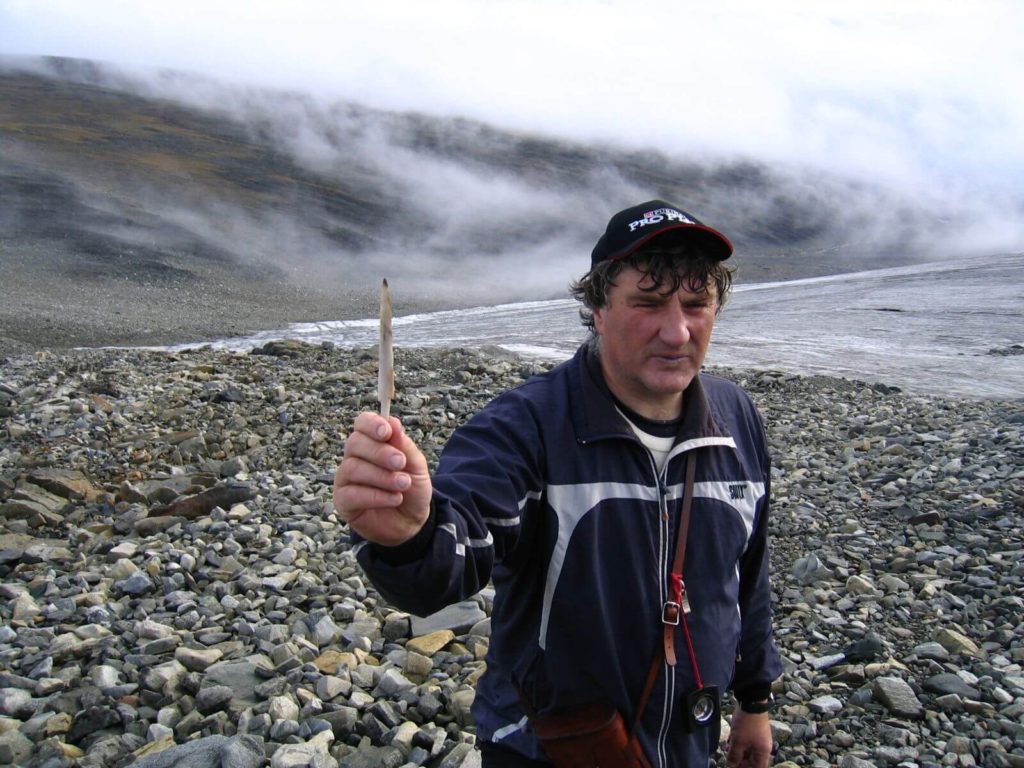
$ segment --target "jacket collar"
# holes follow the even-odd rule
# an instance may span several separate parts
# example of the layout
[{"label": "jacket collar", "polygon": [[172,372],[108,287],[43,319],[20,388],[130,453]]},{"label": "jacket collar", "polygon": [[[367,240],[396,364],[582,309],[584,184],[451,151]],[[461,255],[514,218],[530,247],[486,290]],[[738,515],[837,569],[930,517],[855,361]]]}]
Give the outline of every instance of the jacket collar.
[{"label": "jacket collar", "polygon": [[[586,443],[604,438],[621,437],[634,438],[633,432],[617,409],[613,398],[604,379],[595,340],[590,339],[579,347],[570,363],[568,372],[570,411],[577,440]],[[728,437],[715,419],[698,374],[683,393],[684,411],[677,442],[710,437]]]}]

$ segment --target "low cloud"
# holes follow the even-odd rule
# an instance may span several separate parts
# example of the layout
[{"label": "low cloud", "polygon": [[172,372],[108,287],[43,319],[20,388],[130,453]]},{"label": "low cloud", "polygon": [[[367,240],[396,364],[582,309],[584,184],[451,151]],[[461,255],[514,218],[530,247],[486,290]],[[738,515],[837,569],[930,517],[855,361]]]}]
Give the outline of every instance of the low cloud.
[{"label": "low cloud", "polygon": [[1009,188],[1024,172],[1024,103],[1007,97],[1006,84],[1022,80],[1024,63],[1017,53],[1024,7],[1013,0],[988,0],[970,5],[909,0],[895,5],[877,0],[845,8],[790,0],[769,4],[733,0],[702,6],[664,2],[652,3],[510,0],[483,4],[460,0],[423,4],[405,0],[376,4],[229,2],[130,3],[124,0],[8,2],[0,2],[0,52],[84,57],[140,68],[174,68],[236,82],[296,90],[386,109],[463,116],[518,130],[537,131],[584,141],[611,141],[634,147],[656,147],[675,154],[747,155],[773,162],[803,164],[919,186],[930,181],[964,184],[979,192]]},{"label": "low cloud", "polygon": [[[668,3],[499,1],[485,4],[448,0],[430,4],[242,3],[15,2],[0,0],[0,54],[76,56],[106,62],[135,90],[230,115],[325,177],[365,172],[386,190],[375,206],[399,208],[411,226],[377,247],[345,248],[307,217],[206,206],[162,198],[168,220],[249,260],[325,283],[400,270],[424,292],[455,292],[468,302],[552,295],[585,268],[597,225],[618,207],[649,196],[650,188],[603,164],[546,175],[542,162],[501,173],[488,158],[502,151],[500,130],[586,147],[717,168],[770,168],[772,190],[748,185],[727,200],[707,192],[716,182],[678,189],[682,202],[727,231],[763,228],[767,240],[790,227],[811,230],[840,211],[840,239],[809,246],[860,251],[900,248],[937,255],[1024,248],[1024,143],[1024,101],[1007,97],[1006,85],[1024,76],[1016,35],[1024,25],[1024,6],[1010,0],[993,0],[965,7],[914,0],[896,5],[872,1],[845,9],[786,0],[769,5],[735,0],[698,7]],[[416,113],[445,121],[456,140],[476,131],[477,158],[416,145]],[[537,233],[507,250],[501,233]]]}]

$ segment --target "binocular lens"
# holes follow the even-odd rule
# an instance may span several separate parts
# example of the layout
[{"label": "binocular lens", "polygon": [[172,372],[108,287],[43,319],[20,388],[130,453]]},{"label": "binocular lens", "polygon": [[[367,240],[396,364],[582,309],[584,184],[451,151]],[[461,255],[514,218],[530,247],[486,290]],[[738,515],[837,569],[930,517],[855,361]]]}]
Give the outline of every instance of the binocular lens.
[{"label": "binocular lens", "polygon": [[684,713],[685,727],[690,731],[706,727],[719,717],[719,689],[714,686],[707,686],[690,692],[686,697]]},{"label": "binocular lens", "polygon": [[703,725],[709,722],[716,713],[715,701],[713,696],[705,694],[697,697],[692,706],[693,719],[698,723]]}]

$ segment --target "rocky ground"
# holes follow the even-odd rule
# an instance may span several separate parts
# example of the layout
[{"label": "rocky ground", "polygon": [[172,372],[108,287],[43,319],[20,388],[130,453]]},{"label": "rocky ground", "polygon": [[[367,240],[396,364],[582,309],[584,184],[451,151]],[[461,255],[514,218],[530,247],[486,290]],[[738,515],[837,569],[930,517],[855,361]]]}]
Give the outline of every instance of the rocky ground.
[{"label": "rocky ground", "polygon": [[[373,352],[277,343],[251,354],[199,350],[173,353],[114,350],[17,355],[0,366],[0,764],[35,766],[478,766],[469,709],[488,643],[489,594],[424,620],[391,610],[361,576],[330,500],[331,481],[352,415],[376,404]],[[788,667],[775,688],[780,704],[773,716],[779,766],[1024,766],[1024,403],[912,397],[879,385],[769,373],[725,372],[748,389],[764,410],[775,460],[773,560],[777,637]],[[398,351],[398,414],[428,451],[494,393],[526,377],[537,365],[491,350]]]}]

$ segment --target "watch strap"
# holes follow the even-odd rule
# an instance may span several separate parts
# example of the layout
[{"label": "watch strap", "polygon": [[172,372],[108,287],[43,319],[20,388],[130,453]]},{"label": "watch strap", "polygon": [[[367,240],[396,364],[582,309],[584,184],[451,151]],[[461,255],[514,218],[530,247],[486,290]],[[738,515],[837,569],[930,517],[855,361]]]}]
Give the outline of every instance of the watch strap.
[{"label": "watch strap", "polygon": [[745,712],[752,714],[761,714],[769,712],[774,708],[775,701],[773,696],[770,693],[767,698],[759,701],[743,700],[739,700],[739,707]]}]

